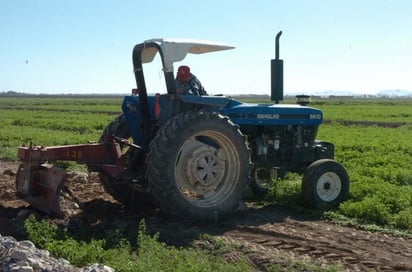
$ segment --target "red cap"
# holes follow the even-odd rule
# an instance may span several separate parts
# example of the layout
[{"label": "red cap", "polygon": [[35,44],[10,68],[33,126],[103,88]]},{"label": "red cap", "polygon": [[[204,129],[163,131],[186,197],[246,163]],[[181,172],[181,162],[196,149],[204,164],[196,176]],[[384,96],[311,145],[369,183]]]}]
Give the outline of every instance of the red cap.
[{"label": "red cap", "polygon": [[178,68],[177,75],[177,80],[181,82],[187,82],[189,80],[190,76],[190,68],[187,66],[181,66]]}]

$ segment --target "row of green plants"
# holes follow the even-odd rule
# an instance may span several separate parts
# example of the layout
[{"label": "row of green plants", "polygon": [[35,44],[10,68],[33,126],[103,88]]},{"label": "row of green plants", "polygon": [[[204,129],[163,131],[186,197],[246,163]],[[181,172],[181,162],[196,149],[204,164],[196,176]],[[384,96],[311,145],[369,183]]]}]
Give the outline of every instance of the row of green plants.
[{"label": "row of green plants", "polygon": [[12,160],[16,159],[16,151],[18,146],[33,144],[47,146],[86,143],[93,141],[97,141],[101,135],[103,130],[107,125],[116,115],[102,113],[98,114],[75,111],[47,111],[43,110],[9,109],[0,108],[0,128],[0,158],[8,159]]},{"label": "row of green plants", "polygon": [[[48,250],[54,257],[67,259],[73,266],[82,267],[97,263],[103,263],[121,272],[150,271],[207,272],[212,271],[231,272],[242,272],[255,270],[249,263],[247,258],[248,250],[243,247],[206,234],[201,234],[198,240],[194,241],[189,247],[179,247],[171,246],[159,240],[159,233],[149,234],[144,219],[135,223],[138,228],[138,233],[135,241],[131,241],[125,234],[116,229],[107,229],[100,237],[84,239],[80,239],[62,227],[54,225],[44,219],[36,219],[34,215],[30,215],[25,221],[24,228],[28,238],[40,248]],[[273,264],[267,265],[267,272],[293,271],[333,272],[342,270],[341,266],[333,265],[327,266],[305,260],[290,260],[289,264]],[[237,257],[229,260],[223,257],[230,254],[234,251],[238,252]]]},{"label": "row of green plants", "polygon": [[60,145],[86,143],[98,140],[103,130],[114,117],[121,112],[122,96],[109,98],[99,97],[47,97],[0,97],[0,158],[13,160],[16,159],[16,151],[18,146],[33,144],[46,146],[53,145]]},{"label": "row of green plants", "polygon": [[69,97],[43,97],[39,98],[33,97],[0,97],[0,108],[5,109],[15,109],[20,110],[20,109],[60,111],[78,111],[101,112],[119,112],[123,97],[114,97],[110,98],[106,97],[92,97],[94,98],[73,97],[67,96]]},{"label": "row of green plants", "polygon": [[364,100],[336,101],[314,101],[313,106],[321,108],[324,112],[324,118],[327,120],[362,121],[388,123],[392,122],[412,125],[412,100]]},{"label": "row of green plants", "polygon": [[149,235],[146,230],[146,226],[144,220],[135,223],[139,228],[136,241],[133,244],[124,237],[122,233],[111,229],[105,231],[104,238],[81,241],[73,238],[67,230],[59,228],[45,220],[37,220],[34,216],[30,216],[25,222],[25,230],[28,234],[28,238],[39,247],[47,250],[54,256],[67,259],[74,266],[81,267],[96,263],[103,263],[113,268],[117,271],[221,271],[248,271],[250,269],[245,259],[241,259],[236,262],[228,262],[222,258],[221,254],[230,248],[212,239],[208,239],[219,246],[213,254],[200,247],[195,247],[192,249],[178,248],[167,245],[159,241],[159,234]]}]

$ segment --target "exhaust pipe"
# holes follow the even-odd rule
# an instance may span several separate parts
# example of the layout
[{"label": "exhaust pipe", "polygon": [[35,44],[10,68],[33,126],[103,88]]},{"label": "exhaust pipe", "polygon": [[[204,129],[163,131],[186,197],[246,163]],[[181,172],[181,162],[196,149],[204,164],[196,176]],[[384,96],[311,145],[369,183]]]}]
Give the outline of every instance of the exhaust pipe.
[{"label": "exhaust pipe", "polygon": [[271,59],[271,100],[276,102],[274,103],[279,104],[279,100],[280,101],[284,99],[283,92],[283,60],[279,59],[279,40],[282,33],[282,31],[281,31],[276,35],[275,42],[275,48],[276,52],[275,59]]}]

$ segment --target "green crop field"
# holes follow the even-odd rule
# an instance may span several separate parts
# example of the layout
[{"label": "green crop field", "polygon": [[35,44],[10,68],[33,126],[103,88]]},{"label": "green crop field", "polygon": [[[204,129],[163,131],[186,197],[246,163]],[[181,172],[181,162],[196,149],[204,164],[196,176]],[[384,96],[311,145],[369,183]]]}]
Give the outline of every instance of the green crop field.
[{"label": "green crop field", "polygon": [[29,98],[21,97],[1,97],[0,100],[0,150],[0,158],[11,159],[16,159],[16,147],[23,145],[27,145],[31,143],[43,146],[85,143],[98,140],[103,130],[111,120],[121,112],[122,97],[114,98],[102,98],[56,97]]},{"label": "green crop field", "polygon": [[341,205],[338,212],[350,218],[356,219],[361,222],[393,227],[399,229],[412,230],[412,101],[387,101],[375,100],[373,101],[348,101],[336,104],[330,103],[312,105],[323,110],[325,119],[332,121],[320,127],[318,139],[326,139],[334,143],[336,147],[336,159],[341,162],[347,168],[351,181],[350,195],[349,200]]},{"label": "green crop field", "polygon": [[[349,174],[351,182],[349,199],[340,206],[338,210],[328,214],[334,219],[341,218],[361,224],[371,224],[382,227],[396,229],[408,232],[412,232],[412,100],[368,100],[364,99],[352,100],[333,100],[319,99],[310,105],[323,110],[325,123],[319,129],[318,139],[329,141],[335,144],[336,159],[344,165]],[[98,98],[76,97],[39,97],[29,98],[21,97],[13,98],[0,96],[0,159],[16,160],[16,151],[19,146],[32,143],[43,146],[85,143],[98,140],[103,129],[121,110],[122,97]],[[292,207],[299,206],[299,188],[300,177],[286,176],[289,185],[276,185],[267,198],[267,203]]]}]

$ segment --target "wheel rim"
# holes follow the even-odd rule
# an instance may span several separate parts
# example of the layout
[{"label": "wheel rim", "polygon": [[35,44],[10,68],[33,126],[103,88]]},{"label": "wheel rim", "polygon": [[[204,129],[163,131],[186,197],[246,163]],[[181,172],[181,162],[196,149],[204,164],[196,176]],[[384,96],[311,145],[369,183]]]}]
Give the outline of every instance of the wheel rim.
[{"label": "wheel rim", "polygon": [[276,169],[267,167],[259,167],[255,169],[254,174],[254,179],[257,186],[263,189],[268,189],[273,183],[277,178],[277,173]]},{"label": "wheel rim", "polygon": [[178,153],[175,166],[175,178],[180,193],[193,204],[200,207],[212,207],[223,201],[229,196],[236,186],[236,182],[240,171],[239,155],[231,140],[221,133],[217,131],[203,131],[194,135],[184,142]]},{"label": "wheel rim", "polygon": [[322,201],[331,202],[329,201],[334,201],[339,195],[341,191],[341,186],[342,186],[340,177],[335,173],[333,172],[327,172],[320,176],[320,177],[317,184],[316,191],[317,189],[317,194]]}]

